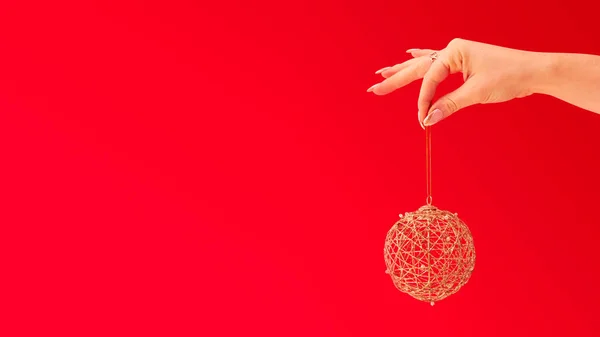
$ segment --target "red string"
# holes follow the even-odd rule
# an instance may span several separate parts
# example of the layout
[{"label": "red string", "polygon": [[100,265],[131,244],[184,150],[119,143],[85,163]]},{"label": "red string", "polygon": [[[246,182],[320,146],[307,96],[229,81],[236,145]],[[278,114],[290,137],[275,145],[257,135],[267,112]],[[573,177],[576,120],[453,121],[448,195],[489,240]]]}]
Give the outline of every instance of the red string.
[{"label": "red string", "polygon": [[431,184],[432,186],[431,177],[431,126],[425,127],[426,149],[426,180],[427,196],[426,201],[427,205],[432,205],[432,189]]}]

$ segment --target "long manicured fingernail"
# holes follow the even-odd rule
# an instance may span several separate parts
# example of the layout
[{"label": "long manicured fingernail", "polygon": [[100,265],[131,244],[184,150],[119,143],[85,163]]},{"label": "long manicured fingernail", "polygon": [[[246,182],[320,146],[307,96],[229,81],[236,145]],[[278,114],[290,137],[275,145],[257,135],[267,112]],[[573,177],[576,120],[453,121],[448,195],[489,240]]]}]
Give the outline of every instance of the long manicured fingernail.
[{"label": "long manicured fingernail", "polygon": [[375,72],[375,74],[379,74],[391,68],[392,67],[385,67],[381,69],[380,69]]},{"label": "long manicured fingernail", "polygon": [[[425,125],[424,127],[422,120],[421,122],[420,117],[418,117],[419,124],[425,131]],[[420,111],[418,111],[418,116],[420,116]]]},{"label": "long manicured fingernail", "polygon": [[413,49],[409,49],[405,52],[408,53],[412,53],[412,52],[420,50],[419,48],[411,48]]},{"label": "long manicured fingernail", "polygon": [[380,83],[378,83],[374,85],[367,89],[367,92],[372,92],[376,87],[380,85]]},{"label": "long manicured fingernail", "polygon": [[443,114],[441,110],[439,109],[435,109],[424,119],[423,124],[426,126],[430,126],[435,124],[443,119]]}]

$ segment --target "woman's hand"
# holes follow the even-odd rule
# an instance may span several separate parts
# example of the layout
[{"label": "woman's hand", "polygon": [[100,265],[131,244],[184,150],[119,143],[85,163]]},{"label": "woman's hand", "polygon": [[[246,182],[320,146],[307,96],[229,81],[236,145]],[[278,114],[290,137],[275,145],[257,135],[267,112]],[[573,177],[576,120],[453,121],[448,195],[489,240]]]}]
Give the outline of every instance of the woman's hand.
[{"label": "woman's hand", "polygon": [[[413,58],[403,63],[381,69],[375,73],[380,74],[386,79],[366,90],[379,95],[388,94],[418,79],[423,79],[418,101],[418,119],[421,126],[430,126],[449,116],[459,110],[475,104],[497,103],[534,94],[540,76],[544,77],[545,54],[512,49],[460,39],[453,39],[445,49],[437,51],[425,49],[408,49]],[[432,102],[438,84],[450,75],[458,72],[463,74],[464,84],[454,91]]]}]

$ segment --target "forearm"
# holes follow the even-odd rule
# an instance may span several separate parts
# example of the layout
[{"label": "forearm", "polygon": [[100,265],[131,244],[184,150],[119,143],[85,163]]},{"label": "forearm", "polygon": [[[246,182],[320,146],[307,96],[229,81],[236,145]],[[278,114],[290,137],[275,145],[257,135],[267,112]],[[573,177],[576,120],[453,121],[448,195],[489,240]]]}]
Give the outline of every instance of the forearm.
[{"label": "forearm", "polygon": [[600,113],[600,56],[583,54],[551,53],[536,53],[536,73],[533,77],[532,92],[536,93],[549,95],[557,98],[584,109],[598,113]]}]

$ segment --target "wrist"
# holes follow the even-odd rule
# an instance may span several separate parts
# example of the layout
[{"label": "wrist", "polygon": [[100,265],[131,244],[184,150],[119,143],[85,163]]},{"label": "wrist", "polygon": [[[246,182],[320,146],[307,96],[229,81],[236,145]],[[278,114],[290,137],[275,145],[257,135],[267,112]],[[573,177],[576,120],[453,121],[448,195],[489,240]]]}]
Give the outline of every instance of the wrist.
[{"label": "wrist", "polygon": [[532,94],[536,94],[553,95],[556,90],[561,71],[560,63],[561,54],[557,53],[553,53],[533,52],[531,61],[532,69],[530,85],[529,89]]}]

